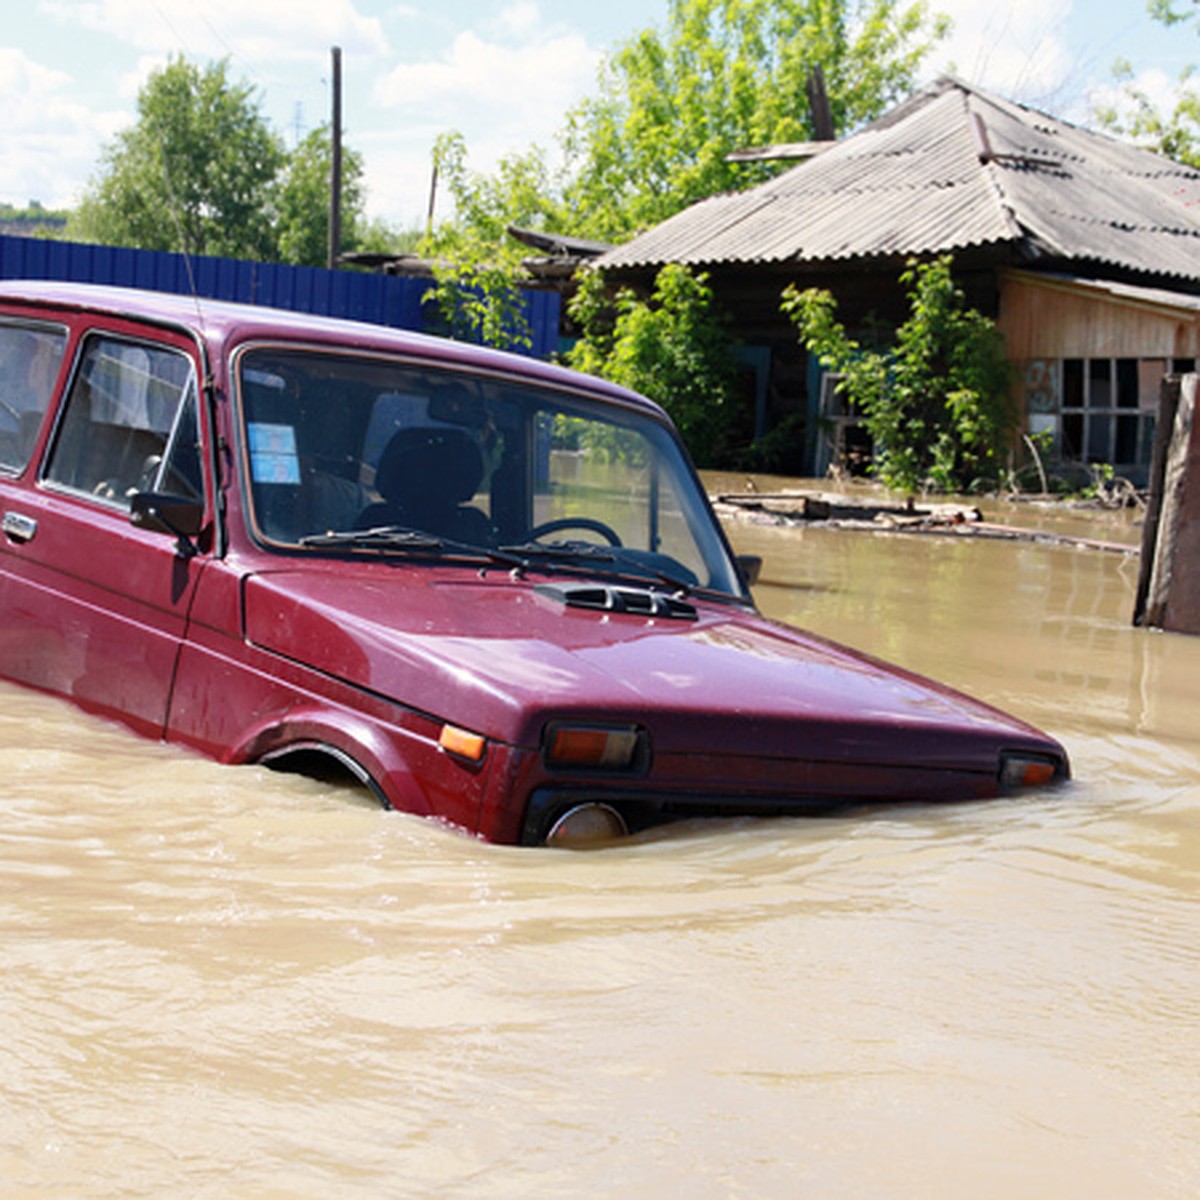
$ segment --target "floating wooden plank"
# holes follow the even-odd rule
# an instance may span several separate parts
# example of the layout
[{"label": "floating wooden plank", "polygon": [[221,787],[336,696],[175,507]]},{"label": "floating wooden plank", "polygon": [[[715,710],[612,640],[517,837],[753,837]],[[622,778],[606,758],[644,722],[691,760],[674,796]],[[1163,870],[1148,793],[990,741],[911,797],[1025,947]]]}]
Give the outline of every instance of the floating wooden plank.
[{"label": "floating wooden plank", "polygon": [[711,498],[716,512],[724,517],[781,526],[814,526],[830,529],[969,537],[1028,542],[1133,555],[1139,554],[1139,547],[1132,543],[1058,533],[1053,531],[984,521],[981,511],[972,505],[959,503],[919,504],[912,501],[900,504],[869,498],[858,499],[840,494],[798,491],[722,493]]}]

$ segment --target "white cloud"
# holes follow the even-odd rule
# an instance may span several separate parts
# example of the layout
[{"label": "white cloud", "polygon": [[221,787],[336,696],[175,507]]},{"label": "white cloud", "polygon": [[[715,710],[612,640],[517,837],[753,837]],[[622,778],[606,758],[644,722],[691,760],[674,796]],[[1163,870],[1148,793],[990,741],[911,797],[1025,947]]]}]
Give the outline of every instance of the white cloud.
[{"label": "white cloud", "polygon": [[52,208],[74,205],[95,161],[101,144],[124,122],[122,113],[99,112],[65,98],[71,81],[65,73],[42,66],[17,49],[0,48],[0,108],[5,114],[3,137],[4,152],[0,156],[0,199],[20,205],[34,198]]},{"label": "white cloud", "polygon": [[170,59],[165,55],[153,54],[140,57],[134,69],[126,73],[119,80],[117,86],[118,94],[122,100],[128,101],[132,107],[143,87],[148,81],[152,73],[167,66]]},{"label": "white cloud", "polygon": [[[1128,83],[1134,91],[1144,96],[1152,108],[1161,114],[1171,114],[1183,96],[1184,86],[1180,81],[1158,67],[1141,71],[1129,79]],[[1130,102],[1122,84],[1115,81],[1093,85],[1086,94],[1093,110],[1114,110],[1121,124],[1127,124],[1135,114],[1135,105]]]},{"label": "white cloud", "polygon": [[64,22],[101,32],[144,51],[160,54],[182,53],[191,58],[284,59],[326,57],[330,45],[339,44],[348,52],[366,56],[385,54],[389,48],[380,19],[360,15],[353,0],[192,0],[186,5],[164,3],[160,0],[44,0],[42,10]]},{"label": "white cloud", "polygon": [[392,133],[373,133],[354,139],[354,146],[363,153],[365,166],[366,208],[369,215],[384,217],[389,223],[404,229],[423,227],[427,211],[432,167],[431,150],[433,142],[442,129],[424,125],[399,136]]},{"label": "white cloud", "polygon": [[502,11],[496,23],[498,28],[504,30],[510,37],[525,38],[537,35],[541,22],[541,15],[537,4],[530,0],[519,0]]},{"label": "white cloud", "polygon": [[[438,134],[457,128],[466,139],[472,170],[492,171],[505,154],[523,151],[536,143],[552,151],[555,134],[562,128],[566,112],[592,89],[601,55],[580,34],[543,25],[537,4],[522,2],[509,6],[494,22],[480,30],[461,31],[441,58],[397,65],[375,84],[374,103],[396,114],[389,134],[354,140],[364,152],[369,211],[383,213],[405,225],[423,224],[428,206],[432,145]],[[444,215],[447,200],[441,197],[437,210]]]},{"label": "white cloud", "polygon": [[1066,20],[1071,8],[1070,0],[1010,0],[1000,5],[993,0],[955,0],[953,4],[933,5],[949,14],[955,24],[949,39],[937,48],[930,61],[938,69],[950,69],[966,80],[1016,100],[1039,104],[1055,96],[1068,83],[1074,63],[1064,41]]},{"label": "white cloud", "polygon": [[375,100],[384,106],[427,110],[433,106],[464,110],[483,103],[489,121],[504,127],[556,128],[567,108],[586,92],[594,80],[599,56],[579,34],[565,34],[516,45],[487,40],[472,30],[456,36],[449,54],[440,60],[398,65],[379,82],[375,89]]},{"label": "white cloud", "polygon": [[22,125],[35,116],[42,102],[69,83],[71,79],[64,73],[38,64],[16,49],[5,47],[0,49],[0,94],[5,97],[6,124]]},{"label": "white cloud", "polygon": [[361,143],[367,164],[370,209],[405,213],[404,221],[423,220],[427,208],[431,146],[438,134],[457,128],[465,137],[473,170],[493,170],[503,155],[538,144],[552,151],[554,135],[562,128],[567,110],[592,90],[601,54],[579,33],[543,23],[537,4],[524,0],[509,6],[486,27],[459,32],[443,56],[396,66],[375,84],[374,103],[396,113],[390,136]]}]

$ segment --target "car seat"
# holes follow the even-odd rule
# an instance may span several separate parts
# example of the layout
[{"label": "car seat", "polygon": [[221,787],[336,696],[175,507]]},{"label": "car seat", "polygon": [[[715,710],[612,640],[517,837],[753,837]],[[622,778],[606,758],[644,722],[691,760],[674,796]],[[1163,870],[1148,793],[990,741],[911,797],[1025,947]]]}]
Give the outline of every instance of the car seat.
[{"label": "car seat", "polygon": [[396,524],[472,544],[487,543],[491,536],[491,523],[482,511],[465,503],[474,497],[484,477],[484,461],[478,444],[465,430],[453,427],[411,427],[400,430],[386,445],[375,471],[375,488],[383,500],[364,509],[357,522],[360,529]]}]

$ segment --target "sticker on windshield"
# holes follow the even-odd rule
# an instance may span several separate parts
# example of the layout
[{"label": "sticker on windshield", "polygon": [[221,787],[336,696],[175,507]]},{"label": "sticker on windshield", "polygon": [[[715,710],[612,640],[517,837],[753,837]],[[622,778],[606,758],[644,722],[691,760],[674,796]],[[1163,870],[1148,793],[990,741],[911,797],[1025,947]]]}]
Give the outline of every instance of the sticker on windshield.
[{"label": "sticker on windshield", "polygon": [[296,485],[300,483],[300,473],[294,426],[251,422],[248,426],[249,444],[253,482],[257,484],[283,484]]}]

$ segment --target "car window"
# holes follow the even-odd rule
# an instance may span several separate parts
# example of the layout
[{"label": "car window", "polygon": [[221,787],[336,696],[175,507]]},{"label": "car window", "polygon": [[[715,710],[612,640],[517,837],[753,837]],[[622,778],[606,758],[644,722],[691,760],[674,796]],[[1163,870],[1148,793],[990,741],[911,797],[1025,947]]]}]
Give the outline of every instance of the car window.
[{"label": "car window", "polygon": [[195,498],[202,492],[197,436],[195,379],[190,359],[179,351],[100,336],[89,339],[76,371],[46,475],[48,481],[125,508],[131,493],[145,490],[165,490]]},{"label": "car window", "polygon": [[58,374],[67,339],[63,329],[0,323],[0,468],[19,470],[27,465]]},{"label": "car window", "polygon": [[679,491],[679,475],[665,467],[664,458],[655,442],[657,427],[649,423],[640,428],[583,415],[543,410],[538,416],[538,441],[550,448],[543,458],[542,475],[534,497],[534,522],[558,524],[566,537],[572,533],[571,518],[581,514],[597,520],[615,533],[622,545],[669,556],[675,566],[682,566],[700,578],[707,571],[687,513],[687,502]]},{"label": "car window", "polygon": [[548,570],[556,565],[651,578],[662,575],[721,593],[739,594],[740,584],[702,492],[676,437],[652,412],[547,384],[416,363],[306,349],[264,346],[246,348],[237,358],[244,474],[250,489],[252,529],[265,545],[332,553],[354,552],[356,532],[364,552],[376,553],[382,536],[398,532],[442,540],[444,548],[527,555]]}]

